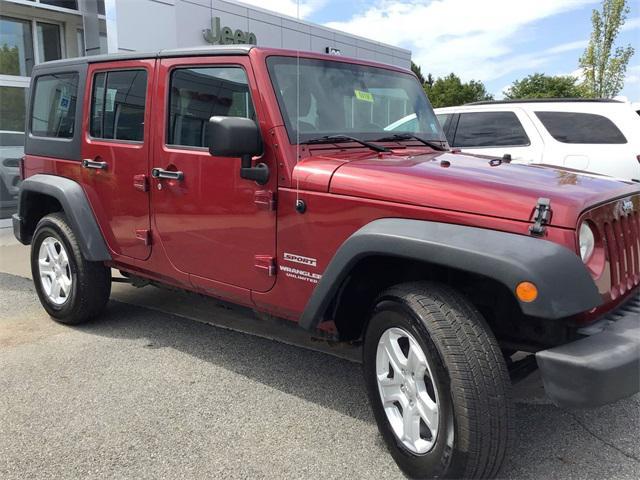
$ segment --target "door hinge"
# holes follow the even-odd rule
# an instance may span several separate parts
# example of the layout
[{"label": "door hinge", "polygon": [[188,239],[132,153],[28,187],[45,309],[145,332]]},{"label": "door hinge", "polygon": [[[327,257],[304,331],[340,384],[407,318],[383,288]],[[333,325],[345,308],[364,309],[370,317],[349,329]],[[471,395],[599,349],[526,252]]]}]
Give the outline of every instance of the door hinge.
[{"label": "door hinge", "polygon": [[258,255],[254,256],[255,262],[254,266],[258,269],[262,270],[262,271],[266,272],[269,277],[275,276],[276,272],[276,267],[275,258],[271,256],[267,255]]},{"label": "door hinge", "polygon": [[267,190],[260,190],[255,192],[254,199],[254,203],[259,206],[259,207],[269,211],[276,211],[276,202],[275,193],[271,191]]},{"label": "door hinge", "polygon": [[149,188],[149,185],[147,177],[145,174],[137,174],[139,175],[134,175],[133,180],[133,185],[136,190],[143,192],[147,192]]},{"label": "door hinge", "polygon": [[552,212],[549,198],[539,198],[536,207],[533,219],[535,223],[529,227],[530,235],[538,236],[542,236],[546,230],[545,226],[549,224]]},{"label": "door hinge", "polygon": [[147,229],[136,229],[135,233],[136,237],[137,240],[142,241],[146,246],[151,245],[151,241],[152,237],[151,235],[151,231]]}]

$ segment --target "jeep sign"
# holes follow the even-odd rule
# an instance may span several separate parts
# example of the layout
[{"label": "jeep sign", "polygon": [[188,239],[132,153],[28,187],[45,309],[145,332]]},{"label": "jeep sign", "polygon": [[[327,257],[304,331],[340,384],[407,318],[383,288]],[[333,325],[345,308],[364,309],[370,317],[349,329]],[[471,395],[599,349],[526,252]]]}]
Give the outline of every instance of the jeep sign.
[{"label": "jeep sign", "polygon": [[216,45],[233,44],[257,44],[257,39],[255,34],[251,32],[244,32],[239,29],[234,31],[230,28],[226,26],[221,28],[221,22],[220,17],[213,17],[211,21],[211,28],[203,30],[203,37],[208,43]]}]

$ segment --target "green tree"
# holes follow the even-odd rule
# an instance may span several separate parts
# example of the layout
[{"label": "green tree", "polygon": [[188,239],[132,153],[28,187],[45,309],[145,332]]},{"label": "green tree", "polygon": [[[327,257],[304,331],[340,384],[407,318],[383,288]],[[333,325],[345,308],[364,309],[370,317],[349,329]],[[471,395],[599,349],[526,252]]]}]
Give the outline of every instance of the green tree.
[{"label": "green tree", "polygon": [[421,67],[413,62],[412,60],[411,62],[411,69],[416,76],[417,76],[419,81],[420,81],[421,86],[425,84],[426,80],[423,74],[422,75]]},{"label": "green tree", "polygon": [[579,61],[585,77],[584,83],[589,96],[596,98],[610,98],[618,94],[624,85],[624,79],[628,63],[635,50],[630,44],[623,48],[619,46],[614,48],[614,44],[620,29],[624,24],[629,11],[626,0],[603,0],[602,11],[592,10],[592,31],[589,43]]},{"label": "green tree", "polygon": [[587,96],[587,89],[578,83],[577,77],[569,76],[550,76],[539,73],[535,73],[520,80],[516,80],[504,93],[506,99],[543,98],[574,98]]},{"label": "green tree", "polygon": [[18,47],[15,46],[11,47],[7,44],[3,44],[0,48],[0,74],[15,75],[21,75],[20,69],[19,54]]},{"label": "green tree", "polygon": [[432,87],[435,81],[431,73],[428,73],[426,80],[423,85],[427,85],[430,87]]},{"label": "green tree", "polygon": [[483,82],[472,80],[464,84],[460,78],[453,73],[445,77],[441,77],[432,82],[432,86],[426,83],[424,87],[427,94],[434,108],[461,105],[467,103],[486,100],[492,100],[493,96],[487,92]]}]

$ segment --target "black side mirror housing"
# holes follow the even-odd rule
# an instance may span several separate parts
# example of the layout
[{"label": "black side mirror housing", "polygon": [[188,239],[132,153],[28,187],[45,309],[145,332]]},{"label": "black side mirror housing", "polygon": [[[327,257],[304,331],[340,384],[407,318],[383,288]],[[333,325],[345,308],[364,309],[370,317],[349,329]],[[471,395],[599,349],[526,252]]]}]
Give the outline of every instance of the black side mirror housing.
[{"label": "black side mirror housing", "polygon": [[210,154],[214,156],[229,157],[241,157],[245,155],[257,156],[262,153],[262,142],[258,126],[255,121],[242,117],[214,116],[210,118],[208,126],[208,146]]},{"label": "black side mirror housing", "polygon": [[209,119],[208,130],[208,146],[211,156],[228,157],[241,157],[240,177],[255,181],[260,184],[267,184],[269,177],[269,167],[262,162],[252,167],[252,157],[261,155],[263,151],[263,146],[259,128],[255,121],[242,117],[234,117],[214,116]]}]

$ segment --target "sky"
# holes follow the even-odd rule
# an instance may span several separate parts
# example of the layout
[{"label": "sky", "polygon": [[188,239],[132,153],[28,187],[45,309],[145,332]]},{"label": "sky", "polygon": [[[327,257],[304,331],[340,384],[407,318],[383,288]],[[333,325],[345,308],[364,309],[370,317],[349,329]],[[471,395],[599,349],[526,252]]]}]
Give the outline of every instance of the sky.
[{"label": "sky", "polygon": [[[436,77],[454,72],[465,81],[480,80],[497,99],[502,98],[503,92],[513,81],[538,72],[550,75],[579,75],[578,60],[587,44],[591,30],[591,11],[601,5],[599,0],[298,0],[271,0],[241,0],[247,3],[309,21],[378,41],[409,49],[415,62],[420,65],[424,74],[431,73]],[[630,0],[631,11],[616,43],[621,46],[632,45],[636,51],[629,64],[624,88],[621,94],[633,101],[640,101],[640,0]]]}]

